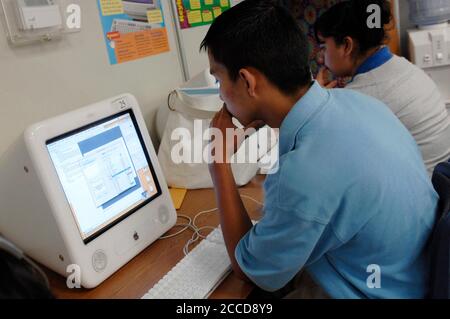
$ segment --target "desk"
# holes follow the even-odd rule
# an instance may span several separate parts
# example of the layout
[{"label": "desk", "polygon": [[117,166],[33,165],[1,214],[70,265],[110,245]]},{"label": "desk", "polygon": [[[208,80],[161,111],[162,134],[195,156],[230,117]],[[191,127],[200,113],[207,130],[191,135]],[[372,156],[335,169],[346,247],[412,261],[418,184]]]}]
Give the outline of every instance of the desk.
[{"label": "desk", "polygon": [[[184,257],[182,250],[186,242],[192,235],[192,231],[187,230],[181,234],[173,238],[157,241],[148,247],[95,289],[90,290],[82,289],[68,289],[66,285],[66,279],[59,275],[43,267],[48,276],[52,291],[56,298],[71,299],[139,299],[174,266]],[[179,213],[194,217],[198,212],[216,207],[214,192],[212,189],[197,190],[189,191],[188,192]],[[211,299],[246,298],[253,289],[253,285],[243,282],[231,273],[211,295]],[[250,196],[259,201],[263,199],[262,185],[265,177],[258,175],[245,187],[240,188],[240,193]],[[198,218],[198,226],[218,226],[220,216],[216,213],[206,214]],[[243,201],[252,219],[258,219],[261,212],[261,207],[252,201],[244,198]]]}]

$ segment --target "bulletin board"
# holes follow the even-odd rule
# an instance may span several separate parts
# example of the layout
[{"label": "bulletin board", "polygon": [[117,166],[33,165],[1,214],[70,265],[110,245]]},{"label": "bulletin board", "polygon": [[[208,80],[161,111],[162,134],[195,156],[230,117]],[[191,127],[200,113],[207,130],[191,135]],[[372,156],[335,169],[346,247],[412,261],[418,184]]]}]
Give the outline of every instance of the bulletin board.
[{"label": "bulletin board", "polygon": [[141,3],[152,3],[151,9],[147,11],[143,10],[143,17],[136,18],[126,11],[122,0],[97,0],[107,49],[110,62],[113,65],[127,62],[159,54],[170,50],[168,36],[161,4],[161,0],[149,1],[151,0],[140,0]]},{"label": "bulletin board", "polygon": [[211,24],[218,16],[231,7],[230,0],[176,0],[176,8],[178,20],[181,29],[185,29],[195,27],[207,25]]}]

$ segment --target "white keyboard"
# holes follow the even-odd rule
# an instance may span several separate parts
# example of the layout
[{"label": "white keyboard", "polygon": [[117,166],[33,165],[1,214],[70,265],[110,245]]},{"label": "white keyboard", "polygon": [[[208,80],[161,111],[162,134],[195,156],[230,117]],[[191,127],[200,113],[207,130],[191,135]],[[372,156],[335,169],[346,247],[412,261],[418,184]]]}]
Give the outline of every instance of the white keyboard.
[{"label": "white keyboard", "polygon": [[111,29],[111,32],[119,32],[120,34],[124,34],[137,32],[141,31],[150,30],[152,29],[152,25],[144,22],[132,21],[128,20],[116,19],[113,22]]},{"label": "white keyboard", "polygon": [[231,270],[231,263],[225,247],[223,236],[219,226],[203,240],[170,271],[152,288],[141,299],[202,299],[207,298],[222,281]]}]

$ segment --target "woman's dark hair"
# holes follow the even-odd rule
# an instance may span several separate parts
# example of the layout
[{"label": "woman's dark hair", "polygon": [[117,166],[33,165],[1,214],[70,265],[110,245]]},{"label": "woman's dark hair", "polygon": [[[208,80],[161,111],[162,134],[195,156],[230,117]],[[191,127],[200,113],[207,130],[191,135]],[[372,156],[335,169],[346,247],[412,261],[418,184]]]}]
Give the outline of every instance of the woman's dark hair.
[{"label": "woman's dark hair", "polygon": [[[336,4],[319,17],[314,26],[315,34],[318,41],[318,34],[325,38],[332,37],[338,45],[343,44],[344,38],[348,36],[357,41],[358,45],[359,54],[363,54],[373,48],[383,44],[387,39],[386,30],[385,26],[390,24],[392,18],[390,2],[386,0],[349,0]],[[374,12],[367,9],[372,5],[377,5],[380,9],[380,26],[374,27],[368,24],[369,19]]]},{"label": "woman's dark hair", "polygon": [[286,94],[292,94],[301,87],[308,85],[312,80],[308,58],[309,53],[306,39],[293,17],[281,1],[267,0],[246,0],[225,12],[217,18],[211,26],[201,45],[201,49],[209,50],[215,60],[225,66],[232,81],[236,81],[240,69],[246,67],[254,67],[264,74],[268,80]]}]

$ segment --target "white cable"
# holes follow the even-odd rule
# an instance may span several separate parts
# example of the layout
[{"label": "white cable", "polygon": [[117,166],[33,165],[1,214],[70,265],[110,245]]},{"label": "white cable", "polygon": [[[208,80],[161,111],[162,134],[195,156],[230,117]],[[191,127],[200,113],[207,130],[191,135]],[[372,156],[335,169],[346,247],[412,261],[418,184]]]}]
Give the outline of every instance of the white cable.
[{"label": "white cable", "polygon": [[212,208],[214,209],[205,210],[200,212],[195,215],[193,219],[193,223],[192,223],[194,227],[198,228],[197,224],[196,226],[196,221],[199,216],[209,213],[211,213],[218,210],[218,208]]},{"label": "white cable", "polygon": [[183,252],[185,256],[188,255],[189,251],[189,246],[195,242],[199,239],[199,236],[197,231],[195,231],[192,236],[191,239],[189,239],[183,248]]},{"label": "white cable", "polygon": [[167,239],[178,236],[179,235],[188,229],[192,227],[191,224],[175,224],[172,229],[178,227],[184,227],[181,230],[173,234],[165,236],[162,236],[158,239]]},{"label": "white cable", "polygon": [[241,198],[245,198],[248,199],[261,206],[263,206],[265,205],[261,202],[257,200],[250,196],[242,194],[240,194]]},{"label": "white cable", "polygon": [[[166,239],[174,237],[179,235],[188,229],[191,229],[193,232],[192,236],[187,242],[183,248],[183,252],[185,256],[189,254],[189,247],[194,243],[200,239],[205,239],[208,235],[202,235],[201,231],[205,229],[211,229],[213,230],[218,227],[210,226],[205,226],[199,227],[196,223],[198,218],[202,215],[213,212],[218,211],[218,208],[213,208],[207,210],[201,211],[196,214],[193,219],[186,215],[178,214],[178,217],[186,219],[189,222],[186,224],[177,224],[173,227],[184,227],[179,231],[170,235],[160,237],[159,239]],[[242,194],[240,194],[241,199],[242,198],[248,199],[259,205],[264,206],[264,204],[250,196]]]},{"label": "white cable", "polygon": [[188,222],[187,224],[178,224],[174,225],[174,229],[176,227],[184,227],[179,231],[173,234],[165,236],[162,236],[158,239],[166,239],[174,237],[179,235],[185,231],[192,226],[192,219],[188,216],[180,214],[178,214],[177,218],[183,218],[189,221]]}]

